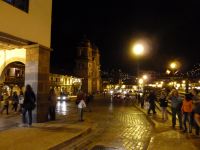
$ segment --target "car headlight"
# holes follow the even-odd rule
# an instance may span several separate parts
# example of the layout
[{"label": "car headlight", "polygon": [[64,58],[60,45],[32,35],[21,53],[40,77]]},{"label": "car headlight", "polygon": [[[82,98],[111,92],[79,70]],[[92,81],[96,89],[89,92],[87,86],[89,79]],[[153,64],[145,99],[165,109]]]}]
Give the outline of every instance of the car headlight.
[{"label": "car headlight", "polygon": [[65,96],[63,96],[62,99],[64,100],[68,97]]},{"label": "car headlight", "polygon": [[62,97],[58,97],[56,98],[60,100],[61,98]]}]

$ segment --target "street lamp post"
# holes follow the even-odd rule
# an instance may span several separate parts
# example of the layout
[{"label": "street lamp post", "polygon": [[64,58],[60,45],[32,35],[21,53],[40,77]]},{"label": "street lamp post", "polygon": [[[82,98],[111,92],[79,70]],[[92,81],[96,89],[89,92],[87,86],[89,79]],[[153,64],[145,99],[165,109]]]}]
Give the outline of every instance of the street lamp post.
[{"label": "street lamp post", "polygon": [[139,62],[139,58],[142,54],[143,56],[144,50],[144,46],[140,43],[138,43],[134,45],[132,49],[133,54],[137,57],[137,78],[138,88],[137,99],[139,102],[139,88],[140,84],[139,81],[140,83],[139,76],[139,69],[140,71]]},{"label": "street lamp post", "polygon": [[139,68],[140,70],[139,65],[139,58],[142,54],[143,56],[144,50],[144,46],[142,44],[138,43],[134,45],[132,50],[133,50],[134,55],[137,57],[137,77],[139,80]]},{"label": "street lamp post", "polygon": [[175,69],[177,68],[177,64],[174,62],[173,61],[170,65],[170,67],[173,73],[174,76],[175,73]]},{"label": "street lamp post", "polygon": [[174,89],[174,80],[175,76],[174,78],[175,74],[175,69],[177,68],[177,64],[175,62],[171,62],[170,64],[170,68],[172,72],[172,77],[173,87]]}]

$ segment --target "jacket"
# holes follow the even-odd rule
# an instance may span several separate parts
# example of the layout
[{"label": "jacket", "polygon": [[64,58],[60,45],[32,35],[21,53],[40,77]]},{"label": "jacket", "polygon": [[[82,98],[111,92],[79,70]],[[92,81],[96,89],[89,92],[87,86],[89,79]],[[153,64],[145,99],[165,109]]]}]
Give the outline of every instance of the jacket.
[{"label": "jacket", "polygon": [[181,97],[177,97],[173,96],[171,98],[170,96],[171,102],[171,107],[174,108],[179,109],[180,110],[182,105],[182,101]]},{"label": "jacket", "polygon": [[34,109],[35,107],[36,98],[34,92],[25,92],[24,100],[23,105],[24,108],[29,109]]},{"label": "jacket", "polygon": [[186,101],[188,100],[184,100],[183,102],[182,109],[183,112],[192,112],[192,100]]},{"label": "jacket", "polygon": [[160,107],[167,107],[168,105],[168,101],[165,96],[164,98],[160,98]]}]

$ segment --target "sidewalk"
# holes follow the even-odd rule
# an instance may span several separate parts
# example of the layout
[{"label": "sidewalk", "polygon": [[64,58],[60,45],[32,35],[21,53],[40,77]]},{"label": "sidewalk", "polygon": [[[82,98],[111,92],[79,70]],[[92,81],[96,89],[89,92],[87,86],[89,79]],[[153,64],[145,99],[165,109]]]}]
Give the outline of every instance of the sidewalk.
[{"label": "sidewalk", "polygon": [[194,132],[189,134],[190,133],[183,133],[179,128],[177,124],[176,129],[173,129],[171,123],[171,116],[172,115],[168,114],[168,119],[167,121],[163,121],[162,119],[162,115],[159,109],[157,107],[156,112],[157,112],[156,115],[148,115],[146,110],[138,106],[135,106],[139,109],[147,115],[147,116],[154,125],[155,126],[155,130],[148,147],[148,150],[199,150],[200,146],[200,137],[198,137],[194,135]]},{"label": "sidewalk", "polygon": [[3,131],[0,132],[0,149],[5,150],[21,150],[28,149],[35,150],[54,149],[69,143],[78,138],[82,136],[91,132],[93,124],[88,121],[83,122],[75,121],[77,120],[71,121],[67,121],[67,120],[62,118],[62,119],[55,121],[45,123],[41,123],[33,124],[32,128],[24,127],[18,127]]}]

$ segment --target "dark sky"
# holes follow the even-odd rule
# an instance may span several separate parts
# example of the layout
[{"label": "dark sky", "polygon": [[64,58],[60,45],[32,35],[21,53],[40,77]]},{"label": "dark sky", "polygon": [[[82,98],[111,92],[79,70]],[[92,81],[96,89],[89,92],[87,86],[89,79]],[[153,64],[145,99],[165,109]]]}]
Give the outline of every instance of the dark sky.
[{"label": "dark sky", "polygon": [[136,61],[134,57],[130,55],[130,46],[132,42],[138,39],[142,39],[148,42],[148,55],[140,58],[140,68],[144,69],[160,71],[166,70],[168,62],[173,59],[179,60],[182,64],[181,69],[186,70],[194,64],[199,62],[200,25],[200,21],[199,3],[196,1],[179,2],[169,1],[164,2],[160,0],[148,1],[143,1],[125,0],[121,1],[103,0],[84,1],[76,0],[70,1],[62,0],[53,0],[52,29],[52,47],[54,50],[51,55],[51,66],[52,68],[69,70],[73,64],[76,47],[80,42],[84,35],[98,46],[101,54],[101,69],[106,70],[112,68],[120,68],[125,72],[134,73],[136,70]]}]

